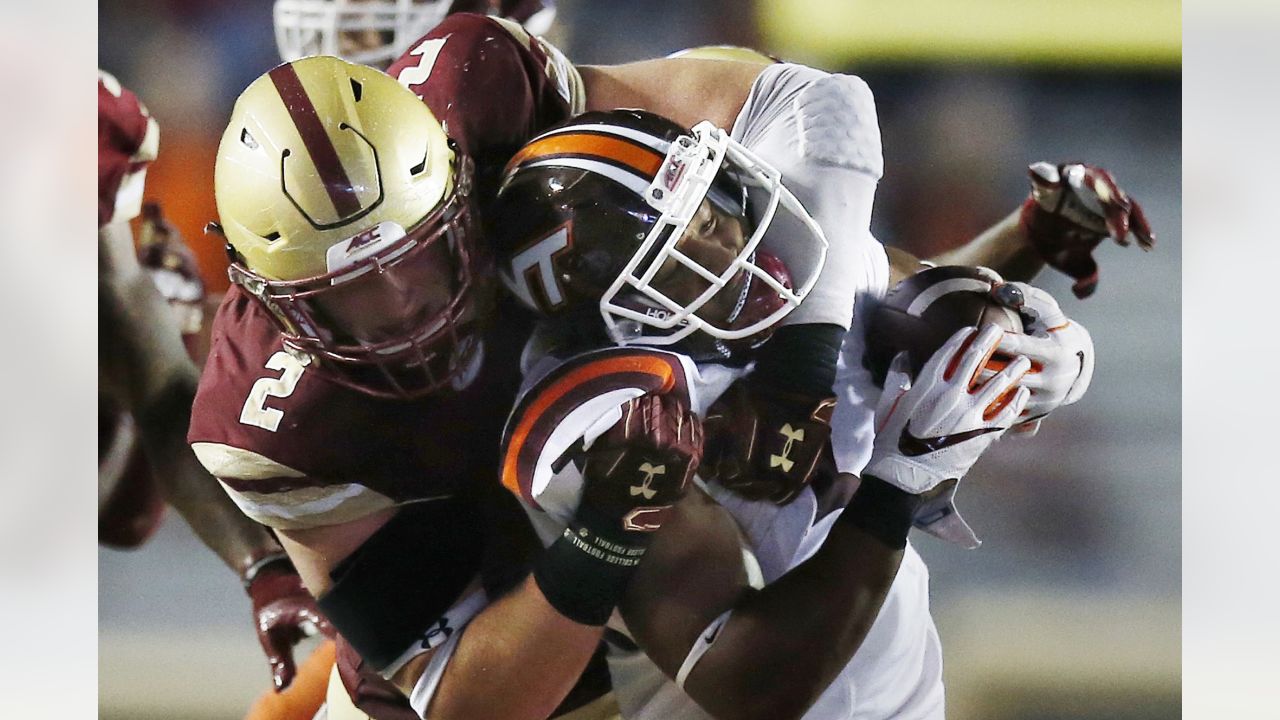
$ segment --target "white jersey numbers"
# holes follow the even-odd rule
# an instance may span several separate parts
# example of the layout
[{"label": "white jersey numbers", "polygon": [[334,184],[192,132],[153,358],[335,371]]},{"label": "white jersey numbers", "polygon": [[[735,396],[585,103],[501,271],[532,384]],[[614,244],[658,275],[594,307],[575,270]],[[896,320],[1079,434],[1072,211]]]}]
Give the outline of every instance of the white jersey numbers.
[{"label": "white jersey numbers", "polygon": [[283,417],[284,411],[266,406],[269,397],[285,398],[293,393],[305,369],[304,365],[289,353],[284,351],[278,351],[269,358],[265,366],[269,370],[283,371],[278,377],[266,377],[258,379],[253,385],[240,415],[240,423],[256,426],[272,432],[276,431]]},{"label": "white jersey numbers", "polygon": [[427,39],[420,43],[409,51],[410,55],[418,57],[418,63],[401,69],[397,76],[397,80],[406,87],[411,89],[416,85],[426,82],[430,75],[439,54],[448,38]]}]

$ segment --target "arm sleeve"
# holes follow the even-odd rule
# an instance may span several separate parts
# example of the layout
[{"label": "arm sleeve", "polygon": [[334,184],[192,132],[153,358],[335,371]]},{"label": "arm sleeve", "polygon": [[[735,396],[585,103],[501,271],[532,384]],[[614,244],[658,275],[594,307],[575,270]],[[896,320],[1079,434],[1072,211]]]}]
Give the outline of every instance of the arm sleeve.
[{"label": "arm sleeve", "polygon": [[[870,233],[870,221],[876,186],[884,171],[881,141],[873,96],[867,84],[856,76],[828,73],[796,64],[775,64],[760,74],[733,128],[732,136],[779,169],[784,182],[821,226],[830,244],[826,264],[807,300],[784,320],[783,324],[828,323],[850,328],[855,295],[888,280],[878,276],[883,249]],[[803,246],[789,241],[799,236],[800,229],[783,219],[776,229],[771,229],[764,242],[797,275],[804,276],[814,262],[802,254]]]}]

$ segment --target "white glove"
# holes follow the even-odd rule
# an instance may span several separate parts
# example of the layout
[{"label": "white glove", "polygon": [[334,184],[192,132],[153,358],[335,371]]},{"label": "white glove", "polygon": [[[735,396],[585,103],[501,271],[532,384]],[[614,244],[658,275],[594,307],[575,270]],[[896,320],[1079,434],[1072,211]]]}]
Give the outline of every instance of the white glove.
[{"label": "white glove", "polygon": [[986,449],[1016,421],[1030,397],[1030,391],[1017,385],[1032,365],[1029,359],[1019,356],[984,382],[978,377],[1005,333],[997,326],[988,324],[977,330],[965,327],[952,336],[927,362],[913,383],[908,373],[905,352],[896,357],[886,376],[885,387],[876,411],[877,430],[871,458],[865,472],[912,494],[929,494],[916,519],[916,525],[942,538],[975,548],[978,540],[954,509],[953,498],[958,483]]},{"label": "white glove", "polygon": [[[1030,310],[1036,319],[1027,326],[1025,335],[1005,333],[997,349],[1011,356],[1025,356],[1031,360],[1032,368],[1022,379],[1021,384],[1032,395],[1014,432],[1024,435],[1033,435],[1038,428],[1040,419],[1059,407],[1075,403],[1084,395],[1090,384],[1094,368],[1095,354],[1090,333],[1079,323],[1068,319],[1055,300],[1048,292],[1025,283],[1011,283],[1020,290],[1024,299],[1023,312]],[[995,374],[988,369],[983,375],[983,380]]]}]

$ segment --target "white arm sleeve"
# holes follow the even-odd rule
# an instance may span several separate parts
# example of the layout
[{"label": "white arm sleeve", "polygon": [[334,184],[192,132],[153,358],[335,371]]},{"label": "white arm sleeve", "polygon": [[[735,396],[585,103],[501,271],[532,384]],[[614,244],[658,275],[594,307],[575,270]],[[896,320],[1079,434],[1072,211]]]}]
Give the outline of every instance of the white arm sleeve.
[{"label": "white arm sleeve", "polygon": [[[793,192],[822,228],[830,244],[827,261],[811,294],[782,323],[830,323],[850,328],[855,294],[876,285],[876,257],[884,252],[870,233],[870,221],[876,186],[884,171],[881,141],[873,96],[867,84],[856,76],[828,73],[796,64],[776,64],[762,71],[733,127],[732,136],[780,170],[784,185]],[[764,240],[764,246],[783,260],[796,276],[804,277],[815,261],[802,255],[805,245],[791,240],[800,236],[798,221],[778,215]]]}]

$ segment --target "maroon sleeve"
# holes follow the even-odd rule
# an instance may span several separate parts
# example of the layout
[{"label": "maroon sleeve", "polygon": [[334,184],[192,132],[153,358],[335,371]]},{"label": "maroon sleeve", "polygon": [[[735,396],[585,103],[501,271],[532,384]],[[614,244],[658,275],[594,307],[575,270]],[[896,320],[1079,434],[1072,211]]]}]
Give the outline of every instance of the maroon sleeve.
[{"label": "maroon sleeve", "polygon": [[580,85],[576,72],[559,51],[527,33],[515,23],[463,12],[446,18],[389,67],[387,72],[422,98],[461,150],[476,161],[481,199],[491,196],[503,164],[534,134],[571,116]]},{"label": "maroon sleeve", "polygon": [[[328,380],[310,368],[291,373],[272,357],[285,351],[280,332],[261,306],[235,286],[229,289],[213,321],[210,349],[194,402],[188,443],[215,443],[249,451],[304,474],[307,478],[282,478],[275,489],[285,491],[308,485],[358,483],[399,502],[451,493],[480,481],[493,483],[497,473],[497,457],[503,423],[519,382],[519,351],[528,333],[507,327],[486,333],[477,378],[464,389],[411,400],[383,399],[365,395]],[[261,381],[264,392],[254,393],[254,386]]]},{"label": "maroon sleeve", "polygon": [[[101,227],[113,221],[129,220],[137,213],[141,198],[141,179],[146,167],[155,157],[158,144],[158,131],[153,120],[134,94],[121,86],[113,76],[99,71],[98,90],[98,226]],[[117,214],[118,205],[123,212]]]}]

